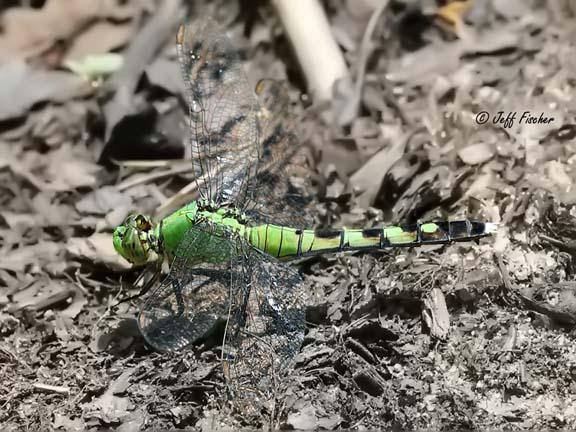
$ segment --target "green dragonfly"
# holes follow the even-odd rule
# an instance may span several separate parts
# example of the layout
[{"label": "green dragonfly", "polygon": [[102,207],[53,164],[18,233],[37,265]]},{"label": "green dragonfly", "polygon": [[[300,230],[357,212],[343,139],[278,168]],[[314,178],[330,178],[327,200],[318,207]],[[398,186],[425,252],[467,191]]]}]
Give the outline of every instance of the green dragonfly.
[{"label": "green dragonfly", "polygon": [[495,228],[495,224],[467,220],[405,225],[373,229],[355,229],[311,230],[307,221],[305,192],[294,183],[288,172],[298,147],[292,128],[294,117],[290,113],[288,96],[281,85],[272,81],[261,81],[253,90],[241,66],[241,61],[231,42],[210,19],[201,23],[181,25],[177,37],[177,49],[187,92],[191,132],[190,142],[195,178],[200,197],[155,224],[146,215],[132,214],[113,232],[114,249],[131,263],[141,265],[152,261],[170,264],[169,272],[145,299],[138,317],[139,327],[149,345],[161,351],[178,350],[199,342],[220,322],[223,328],[222,355],[225,377],[234,389],[269,393],[275,381],[288,367],[301,346],[305,331],[305,286],[299,274],[284,261],[314,254],[475,240],[490,234]]}]

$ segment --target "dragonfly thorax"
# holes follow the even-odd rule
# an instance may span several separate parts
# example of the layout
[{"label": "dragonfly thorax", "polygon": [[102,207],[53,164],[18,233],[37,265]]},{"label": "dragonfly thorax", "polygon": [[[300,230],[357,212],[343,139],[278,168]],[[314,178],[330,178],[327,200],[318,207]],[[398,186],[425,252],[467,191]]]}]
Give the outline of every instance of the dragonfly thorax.
[{"label": "dragonfly thorax", "polygon": [[149,217],[139,214],[131,214],[126,217],[123,223],[116,228],[113,235],[113,243],[116,250],[121,256],[131,263],[138,265],[145,264],[150,258],[152,252],[158,252],[158,236],[155,228]]},{"label": "dragonfly thorax", "polygon": [[240,210],[232,206],[226,205],[218,205],[211,201],[202,199],[197,201],[196,222],[200,222],[203,220],[220,224],[230,225],[231,228],[239,228],[239,227],[247,224],[248,220],[247,216]]}]

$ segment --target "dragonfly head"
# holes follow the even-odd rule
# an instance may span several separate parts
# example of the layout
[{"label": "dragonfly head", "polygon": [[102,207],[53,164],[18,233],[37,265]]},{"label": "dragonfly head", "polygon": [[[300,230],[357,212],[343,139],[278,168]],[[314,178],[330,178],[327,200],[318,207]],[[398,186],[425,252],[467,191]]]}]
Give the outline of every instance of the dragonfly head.
[{"label": "dragonfly head", "polygon": [[126,218],[123,223],[116,228],[113,235],[113,243],[116,250],[121,256],[131,263],[137,265],[145,264],[150,257],[151,251],[152,230],[153,226],[150,218],[140,214],[129,214]]}]

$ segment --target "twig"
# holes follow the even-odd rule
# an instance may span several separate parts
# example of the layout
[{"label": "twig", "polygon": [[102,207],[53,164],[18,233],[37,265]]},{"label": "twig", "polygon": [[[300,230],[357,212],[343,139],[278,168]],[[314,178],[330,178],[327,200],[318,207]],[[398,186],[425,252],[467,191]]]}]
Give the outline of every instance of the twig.
[{"label": "twig", "polygon": [[307,81],[309,90],[317,101],[326,101],[331,99],[333,85],[336,81],[348,75],[348,71],[342,54],[332,35],[330,25],[323,9],[318,0],[272,0],[274,4],[294,49]]},{"label": "twig", "polygon": [[55,305],[56,305],[65,301],[70,297],[74,295],[74,290],[67,288],[60,288],[54,292],[47,293],[34,299],[35,301],[31,303],[19,304],[14,304],[9,307],[8,310],[9,313],[14,313],[21,310],[25,308],[34,310],[35,311],[42,311],[50,308]]},{"label": "twig", "polygon": [[155,210],[154,215],[159,218],[165,216],[167,212],[176,208],[180,205],[183,205],[188,202],[195,197],[198,192],[198,185],[196,181],[191,181],[191,182],[178,191],[178,192],[169,198]]},{"label": "twig", "polygon": [[33,386],[35,389],[43,392],[60,394],[67,395],[71,392],[69,387],[57,386],[41,383],[34,383]]},{"label": "twig", "polygon": [[504,264],[501,253],[495,253],[495,258],[496,256],[498,266],[502,279],[504,285],[507,290],[512,291],[513,289],[512,283],[511,283],[507,269]]},{"label": "twig", "polygon": [[539,234],[539,237],[544,240],[555,246],[561,247],[565,247],[567,246],[564,242],[546,235],[544,234]]},{"label": "twig", "polygon": [[167,170],[159,172],[155,171],[137,178],[125,180],[116,187],[120,192],[131,188],[141,184],[144,184],[167,177],[193,171],[193,166],[188,160],[186,165],[173,167]]},{"label": "twig", "polygon": [[503,261],[502,255],[499,253],[494,253],[502,280],[504,286],[503,293],[503,299],[506,303],[510,305],[514,304],[514,300],[517,300],[519,297],[526,305],[526,300],[529,300],[518,292],[515,288],[511,280],[507,269]]},{"label": "twig", "polygon": [[372,13],[362,39],[360,48],[360,52],[358,62],[359,66],[357,72],[353,96],[347,105],[346,103],[344,108],[338,115],[337,121],[340,126],[347,126],[356,117],[360,107],[365,78],[367,63],[372,50],[371,40],[377,24],[381,16],[384,12],[389,4],[389,0],[383,0],[380,6]]},{"label": "twig", "polygon": [[125,53],[125,60],[123,66],[110,78],[110,87],[116,90],[114,97],[104,108],[107,120],[106,140],[109,139],[113,128],[125,115],[133,112],[133,96],[141,75],[145,68],[152,60],[164,44],[167,37],[174,32],[177,22],[182,14],[181,0],[170,0],[161,2],[157,14],[152,17],[135,37]]}]

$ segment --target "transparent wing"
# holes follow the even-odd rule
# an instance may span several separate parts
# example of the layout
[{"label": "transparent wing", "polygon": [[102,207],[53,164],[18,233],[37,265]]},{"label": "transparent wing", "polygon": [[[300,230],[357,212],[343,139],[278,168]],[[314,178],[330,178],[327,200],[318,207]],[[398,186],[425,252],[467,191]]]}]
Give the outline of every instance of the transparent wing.
[{"label": "transparent wing", "polygon": [[299,228],[308,228],[314,223],[307,211],[307,205],[312,201],[311,170],[307,168],[305,150],[294,133],[296,120],[292,110],[289,96],[284,83],[272,80],[262,80],[256,88],[261,107],[259,117],[262,127],[262,138],[260,144],[260,157],[256,176],[250,179],[250,197],[242,209],[257,222],[267,222]]},{"label": "transparent wing", "polygon": [[278,383],[302,344],[305,328],[305,302],[303,281],[297,272],[273,258],[258,251],[241,239],[221,237],[206,226],[195,226],[186,233],[177,250],[170,274],[146,299],[139,314],[138,323],[142,333],[149,344],[160,351],[175,351],[209,337],[221,322],[227,321],[223,344],[222,355],[225,376],[235,396],[242,398],[256,395],[269,397],[273,395]]},{"label": "transparent wing", "polygon": [[[228,239],[217,236],[206,227],[197,226],[187,231],[177,249],[169,274],[157,288],[152,291],[145,301],[140,311],[138,322],[141,332],[149,344],[161,351],[172,351],[181,349],[207,336],[211,330],[215,329],[219,321],[226,319],[229,311],[229,290],[233,283],[233,277],[230,268],[230,258],[236,254],[233,245]],[[202,258],[198,258],[201,250]]]},{"label": "transparent wing", "polygon": [[[273,395],[295,356],[299,351],[304,338],[305,326],[305,307],[304,284],[300,276],[296,271],[273,258],[244,244],[241,256],[242,264],[238,266],[237,286],[232,289],[230,314],[226,330],[223,348],[223,360],[225,374],[233,392],[236,396],[248,399],[255,397],[270,399]],[[243,286],[250,286],[249,293],[242,289]]]},{"label": "transparent wing", "polygon": [[248,189],[248,180],[255,175],[258,159],[258,100],[243,71],[241,61],[230,40],[212,19],[204,19],[193,23],[186,23],[179,28],[177,39],[177,50],[187,91],[191,128],[190,144],[196,180],[201,197],[212,200],[219,205],[227,203],[243,203]]}]

